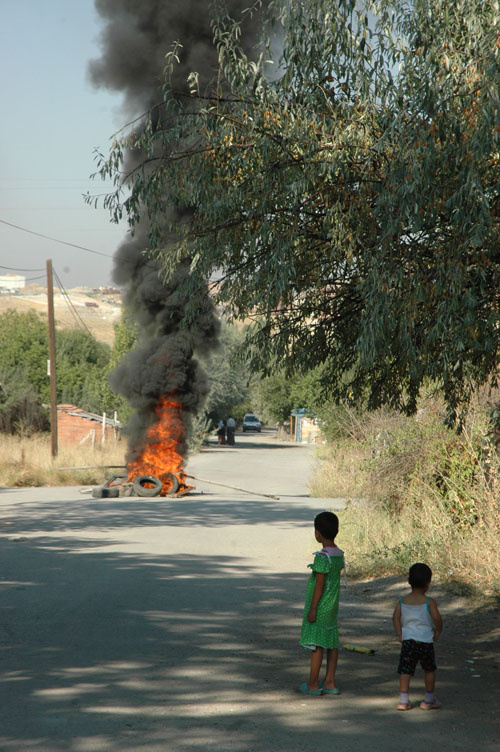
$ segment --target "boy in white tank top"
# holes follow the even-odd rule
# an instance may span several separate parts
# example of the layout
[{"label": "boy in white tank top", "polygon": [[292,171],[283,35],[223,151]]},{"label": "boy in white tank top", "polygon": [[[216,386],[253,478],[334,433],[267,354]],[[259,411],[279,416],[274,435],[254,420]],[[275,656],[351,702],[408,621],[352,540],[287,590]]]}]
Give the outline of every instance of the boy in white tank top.
[{"label": "boy in white tank top", "polygon": [[434,695],[436,668],[433,643],[437,640],[442,630],[442,620],[435,599],[425,597],[432,578],[432,570],[425,564],[417,563],[410,567],[408,581],[411,587],[411,593],[400,598],[393,615],[394,627],[402,644],[398,670],[400,677],[400,698],[397,709],[403,711],[410,710],[412,706],[409,700],[409,684],[419,661],[425,673],[425,699],[420,704],[420,708],[427,710],[440,708],[441,704]]}]

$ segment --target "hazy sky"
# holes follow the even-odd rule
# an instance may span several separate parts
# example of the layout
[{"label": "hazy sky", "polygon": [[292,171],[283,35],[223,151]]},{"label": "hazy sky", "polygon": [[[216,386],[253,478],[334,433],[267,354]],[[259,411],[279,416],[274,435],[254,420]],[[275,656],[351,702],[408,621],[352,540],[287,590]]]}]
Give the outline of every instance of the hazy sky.
[{"label": "hazy sky", "polygon": [[[51,258],[56,271],[66,288],[81,284],[93,286],[111,283],[111,257],[126,231],[126,224],[119,227],[110,223],[106,211],[92,209],[83,202],[82,195],[88,190],[100,194],[105,184],[88,179],[95,168],[93,153],[95,146],[107,153],[109,136],[126,122],[119,95],[93,88],[87,77],[87,61],[99,56],[99,20],[92,0],[0,0],[0,61],[3,74],[0,86],[2,111],[0,153],[0,274],[18,271],[30,279],[44,275],[46,259]],[[56,243],[7,226],[3,221],[105,254],[101,256]]]}]

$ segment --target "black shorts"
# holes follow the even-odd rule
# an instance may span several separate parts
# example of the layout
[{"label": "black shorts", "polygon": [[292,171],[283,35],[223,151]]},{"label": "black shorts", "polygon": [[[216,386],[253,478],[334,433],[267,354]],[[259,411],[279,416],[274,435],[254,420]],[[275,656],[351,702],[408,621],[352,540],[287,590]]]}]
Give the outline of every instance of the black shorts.
[{"label": "black shorts", "polygon": [[398,671],[399,674],[406,674],[413,675],[416,667],[419,661],[425,672],[431,672],[436,670],[434,651],[434,647],[433,643],[426,643],[420,642],[410,639],[402,642]]}]

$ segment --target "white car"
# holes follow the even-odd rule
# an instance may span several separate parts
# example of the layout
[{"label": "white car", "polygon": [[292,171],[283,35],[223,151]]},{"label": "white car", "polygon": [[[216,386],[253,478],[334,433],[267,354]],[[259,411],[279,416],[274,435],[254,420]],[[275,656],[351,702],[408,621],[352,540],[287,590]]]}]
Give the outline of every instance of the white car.
[{"label": "white car", "polygon": [[253,413],[249,413],[244,416],[243,420],[242,427],[243,432],[252,431],[261,432],[261,423],[257,417]]}]

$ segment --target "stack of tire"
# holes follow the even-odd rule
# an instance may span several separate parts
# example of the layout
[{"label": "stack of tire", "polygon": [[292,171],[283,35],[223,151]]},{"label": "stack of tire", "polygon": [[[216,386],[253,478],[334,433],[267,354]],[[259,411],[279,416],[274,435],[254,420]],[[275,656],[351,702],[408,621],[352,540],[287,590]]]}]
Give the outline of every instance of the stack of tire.
[{"label": "stack of tire", "polygon": [[[153,498],[160,495],[164,485],[168,487],[167,495],[174,495],[179,489],[180,484],[178,478],[172,473],[167,473],[162,476],[162,480],[157,477],[149,475],[140,475],[130,484],[122,482],[125,476],[115,476],[105,484],[99,487],[93,488],[92,495],[95,498],[116,498],[121,495]],[[118,483],[120,485],[112,485]]]}]

